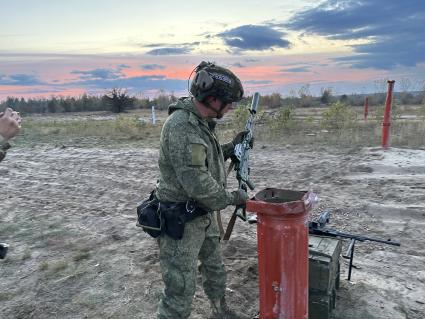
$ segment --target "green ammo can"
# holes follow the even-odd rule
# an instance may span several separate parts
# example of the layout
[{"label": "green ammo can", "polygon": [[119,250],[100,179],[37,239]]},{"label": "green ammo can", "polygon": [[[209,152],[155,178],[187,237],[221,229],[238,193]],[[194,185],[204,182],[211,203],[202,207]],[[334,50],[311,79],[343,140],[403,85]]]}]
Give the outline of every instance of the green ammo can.
[{"label": "green ammo can", "polygon": [[340,273],[340,267],[339,258],[341,254],[341,241],[336,238],[310,235],[309,238],[309,319],[329,319],[332,311],[335,307],[336,293],[339,287]]}]

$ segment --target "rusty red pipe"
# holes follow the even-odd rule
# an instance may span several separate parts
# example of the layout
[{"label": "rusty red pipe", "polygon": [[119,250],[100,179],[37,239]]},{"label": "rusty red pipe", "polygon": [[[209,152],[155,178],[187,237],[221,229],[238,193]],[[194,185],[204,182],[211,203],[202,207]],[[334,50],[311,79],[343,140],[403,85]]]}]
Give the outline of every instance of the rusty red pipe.
[{"label": "rusty red pipe", "polygon": [[365,98],[364,109],[364,119],[366,122],[368,115],[368,97]]},{"label": "rusty red pipe", "polygon": [[388,149],[389,145],[390,132],[391,118],[391,112],[392,98],[394,85],[395,81],[393,80],[389,80],[388,82],[388,86],[386,100],[384,115],[384,117],[382,125],[382,146],[384,149]]},{"label": "rusty red pipe", "polygon": [[[308,319],[308,229],[307,224],[308,214],[312,207],[312,203],[308,199],[311,194],[307,193],[275,189],[266,189],[256,195],[255,200],[248,200],[247,205],[248,211],[257,213],[258,264],[259,270],[260,305],[260,319]],[[285,195],[290,194],[293,199],[283,202],[268,202],[256,196],[261,193],[265,194],[270,198],[279,198],[280,194]]]}]

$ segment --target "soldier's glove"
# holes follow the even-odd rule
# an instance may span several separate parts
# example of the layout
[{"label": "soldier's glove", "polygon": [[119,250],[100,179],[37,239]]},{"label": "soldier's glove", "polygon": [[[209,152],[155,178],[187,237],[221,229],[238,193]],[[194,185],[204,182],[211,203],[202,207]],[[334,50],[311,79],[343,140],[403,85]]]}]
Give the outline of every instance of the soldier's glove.
[{"label": "soldier's glove", "polygon": [[[233,146],[237,146],[235,145],[242,143],[243,140],[246,134],[248,134],[249,131],[242,131],[238,133],[232,141]],[[252,137],[249,143],[250,148],[253,148],[254,138],[255,137]]]},{"label": "soldier's glove", "polygon": [[237,206],[242,206],[246,204],[246,202],[249,198],[249,197],[246,191],[242,189],[238,189],[238,190],[232,192],[233,198],[231,204]]}]

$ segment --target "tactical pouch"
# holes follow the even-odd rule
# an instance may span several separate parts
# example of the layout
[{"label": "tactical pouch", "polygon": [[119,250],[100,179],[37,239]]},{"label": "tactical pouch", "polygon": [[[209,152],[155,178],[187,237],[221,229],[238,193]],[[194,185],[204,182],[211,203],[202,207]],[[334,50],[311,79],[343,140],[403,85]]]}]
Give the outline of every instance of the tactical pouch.
[{"label": "tactical pouch", "polygon": [[159,201],[156,197],[153,190],[148,199],[144,201],[137,206],[137,214],[138,218],[136,226],[141,227],[147,233],[151,236],[155,238],[161,235],[161,232],[163,228],[163,220]]},{"label": "tactical pouch", "polygon": [[160,202],[160,206],[161,211],[164,221],[164,226],[163,230],[167,235],[176,240],[181,240],[184,234],[185,224],[199,216],[205,215],[209,212],[205,210],[196,205],[195,201],[189,201],[185,202]]},{"label": "tactical pouch", "polygon": [[167,205],[163,204],[161,206],[161,213],[163,214],[165,223],[164,231],[167,235],[176,240],[182,239],[184,233],[185,225],[187,220],[185,212],[182,209],[182,205],[176,204]]}]

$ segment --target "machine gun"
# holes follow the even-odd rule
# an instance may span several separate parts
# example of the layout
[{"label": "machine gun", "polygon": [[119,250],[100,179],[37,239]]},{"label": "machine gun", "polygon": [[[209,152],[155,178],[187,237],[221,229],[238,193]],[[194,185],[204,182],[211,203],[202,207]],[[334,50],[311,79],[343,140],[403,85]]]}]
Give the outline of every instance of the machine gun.
[{"label": "machine gun", "polygon": [[357,235],[341,232],[334,229],[329,228],[325,227],[328,222],[329,224],[330,216],[330,211],[324,211],[319,217],[317,221],[313,221],[309,222],[309,234],[323,236],[342,238],[350,239],[350,243],[346,252],[342,257],[349,260],[349,269],[348,276],[347,280],[350,280],[353,266],[354,253],[356,240],[361,242],[368,241],[375,242],[384,244],[396,246],[400,246],[399,242],[392,241],[391,239],[384,240],[382,239],[378,239],[361,235]]},{"label": "machine gun", "polygon": [[[253,96],[250,109],[249,108],[250,115],[245,126],[246,133],[241,143],[236,145],[234,149],[234,154],[235,160],[233,160],[229,170],[230,171],[234,164],[236,175],[240,189],[247,191],[248,186],[252,191],[255,187],[254,185],[250,180],[249,176],[250,172],[249,161],[249,154],[251,147],[251,142],[253,135],[253,129],[255,117],[260,97],[260,93],[255,92]],[[228,224],[223,240],[228,240],[231,234],[237,217],[239,217],[246,222],[246,206],[237,206]]]}]

